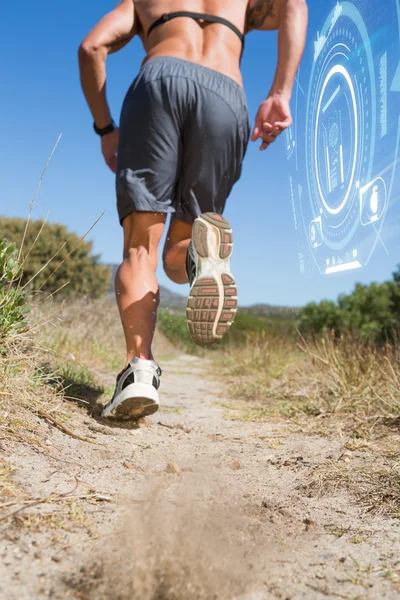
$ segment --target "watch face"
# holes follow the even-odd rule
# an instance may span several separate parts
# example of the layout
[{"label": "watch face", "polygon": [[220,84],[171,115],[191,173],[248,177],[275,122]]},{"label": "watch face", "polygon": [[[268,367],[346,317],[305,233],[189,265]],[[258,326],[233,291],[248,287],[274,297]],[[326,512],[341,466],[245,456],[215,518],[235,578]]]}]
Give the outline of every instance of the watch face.
[{"label": "watch face", "polygon": [[299,254],[300,270],[309,275],[316,271],[328,275],[341,271],[366,267],[376,251],[384,246],[383,235],[390,221],[400,218],[399,192],[400,102],[400,0],[388,0],[379,3],[365,0],[327,1],[309,0],[309,27],[308,42],[296,81],[292,104],[294,124],[286,134],[290,187]]}]

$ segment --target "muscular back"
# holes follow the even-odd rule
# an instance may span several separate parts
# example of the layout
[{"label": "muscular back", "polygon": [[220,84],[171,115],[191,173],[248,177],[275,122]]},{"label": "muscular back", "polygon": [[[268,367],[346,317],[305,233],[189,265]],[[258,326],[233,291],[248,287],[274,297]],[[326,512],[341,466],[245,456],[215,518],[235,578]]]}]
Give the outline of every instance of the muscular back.
[{"label": "muscular back", "polygon": [[[119,4],[109,13],[102,18],[82,42],[79,48],[79,61],[82,86],[97,127],[101,129],[110,126],[111,116],[106,97],[106,60],[108,55],[121,49],[136,35],[140,36],[146,52],[145,61],[158,56],[171,56],[202,65],[229,76],[241,84],[240,61],[242,50],[242,35],[254,29],[264,30],[279,29],[277,69],[268,97],[261,105],[256,117],[256,125],[252,136],[253,142],[260,138],[264,141],[260,149],[265,149],[291,122],[289,103],[296,74],[304,48],[307,28],[307,5],[305,0],[120,0]],[[173,18],[155,28],[151,28],[163,15],[182,11],[204,14],[222,19],[230,25],[185,17]],[[115,149],[111,148],[111,153],[115,160]]]},{"label": "muscular back", "polygon": [[135,9],[136,33],[141,37],[146,53],[146,60],[159,56],[173,56],[195,62],[224,73],[241,83],[241,78],[239,65],[242,48],[242,44],[238,36],[224,24],[197,21],[190,18],[176,18],[161,25],[148,34],[149,28],[162,14],[185,10],[221,17],[229,21],[244,33],[252,29],[272,29],[276,27],[276,8],[283,0],[224,0],[137,0],[133,0]]}]

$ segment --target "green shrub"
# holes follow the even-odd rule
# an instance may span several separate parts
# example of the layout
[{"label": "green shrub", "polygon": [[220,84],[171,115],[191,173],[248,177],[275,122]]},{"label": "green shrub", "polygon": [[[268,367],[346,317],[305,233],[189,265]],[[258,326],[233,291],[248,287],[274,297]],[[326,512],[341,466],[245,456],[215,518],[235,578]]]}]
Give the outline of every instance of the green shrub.
[{"label": "green shrub", "polygon": [[[182,313],[172,312],[166,309],[160,309],[158,312],[157,323],[158,327],[165,337],[174,344],[179,346],[186,351],[190,353],[197,353],[199,348],[192,339],[188,330],[186,317]],[[213,345],[209,349],[217,349],[222,346],[241,344],[247,340],[253,335],[259,335],[266,330],[266,325],[262,320],[250,315],[243,314],[239,311],[236,317],[234,323],[222,342]]]},{"label": "green shrub", "polygon": [[264,321],[254,316],[243,313],[239,310],[234,321],[234,322],[226,336],[224,337],[223,344],[240,344],[246,341],[250,336],[255,335],[259,336],[263,332],[266,330],[266,325]]},{"label": "green shrub", "polygon": [[193,354],[198,351],[198,347],[191,338],[187,325],[186,317],[182,314],[171,312],[167,309],[159,309],[157,316],[157,326],[164,336],[175,345],[179,346],[185,351]]},{"label": "green shrub", "polygon": [[[99,264],[99,256],[92,254],[92,243],[81,239],[76,234],[69,232],[64,225],[47,223],[41,220],[35,221],[30,221],[26,230],[26,220],[19,218],[10,218],[0,217],[0,239],[6,237],[20,249],[23,242],[20,253],[24,271],[19,274],[21,285],[28,284],[31,289],[43,291],[47,293],[53,293],[62,288],[62,293],[78,296],[89,296],[93,298],[101,297],[109,288],[111,275],[109,267]],[[24,239],[25,228],[26,234]]]},{"label": "green shrub", "polygon": [[303,335],[307,335],[314,334],[319,335],[323,335],[332,330],[336,331],[336,335],[340,335],[344,327],[344,316],[337,305],[331,301],[324,300],[318,304],[316,303],[310,303],[300,310],[299,325],[299,329]]},{"label": "green shrub", "polygon": [[388,281],[380,284],[374,283],[367,285],[357,284],[353,292],[348,295],[341,295],[336,303],[329,301],[323,301],[318,304],[314,303],[309,304],[300,311],[299,328],[304,335],[324,335],[327,331],[334,330],[336,335],[348,334],[359,339],[380,344],[397,340],[400,327],[400,270],[393,275],[393,281]]},{"label": "green shrub", "polygon": [[21,276],[21,265],[18,261],[18,252],[16,246],[4,239],[0,239],[0,346],[2,346],[5,340],[14,334],[21,333],[25,328],[27,324],[26,318],[30,308],[29,304],[30,298],[22,289],[18,287],[15,283]]}]

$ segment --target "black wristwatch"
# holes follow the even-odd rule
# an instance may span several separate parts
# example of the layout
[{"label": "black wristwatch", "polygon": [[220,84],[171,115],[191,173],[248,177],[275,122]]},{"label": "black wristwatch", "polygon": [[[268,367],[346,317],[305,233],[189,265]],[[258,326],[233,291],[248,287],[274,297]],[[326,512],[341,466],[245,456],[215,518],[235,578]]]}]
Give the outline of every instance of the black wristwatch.
[{"label": "black wristwatch", "polygon": [[117,126],[116,125],[113,119],[110,124],[103,128],[98,128],[95,123],[93,123],[93,127],[96,134],[102,137],[111,133],[115,130]]}]

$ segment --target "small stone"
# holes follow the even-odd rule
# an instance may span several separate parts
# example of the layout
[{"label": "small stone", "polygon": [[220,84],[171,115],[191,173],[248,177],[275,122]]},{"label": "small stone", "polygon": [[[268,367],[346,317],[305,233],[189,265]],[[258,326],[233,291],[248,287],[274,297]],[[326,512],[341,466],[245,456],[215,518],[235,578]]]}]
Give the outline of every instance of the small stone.
[{"label": "small stone", "polygon": [[54,562],[58,563],[61,562],[61,558],[55,555],[53,556],[52,556],[51,560]]},{"label": "small stone", "polygon": [[339,562],[344,563],[346,561],[346,557],[341,557],[339,560]]},{"label": "small stone", "polygon": [[241,465],[240,461],[236,460],[231,463],[230,468],[233,470],[239,470],[241,469]]},{"label": "small stone", "polygon": [[271,463],[273,465],[277,464],[279,461],[279,460],[277,456],[273,454],[274,455],[270,455],[272,456],[267,457],[266,461]]},{"label": "small stone", "polygon": [[346,451],[339,457],[339,461],[340,460],[344,462],[350,462],[352,458],[352,454],[353,453]]},{"label": "small stone", "polygon": [[166,465],[165,472],[171,474],[180,474],[182,470],[181,471],[181,467],[178,464],[171,462]]},{"label": "small stone", "polygon": [[36,551],[34,554],[34,558],[39,559],[43,558],[42,557],[42,553],[40,551]]},{"label": "small stone", "polygon": [[305,525],[305,530],[307,531],[315,525],[315,524],[311,519],[307,518],[306,517],[303,521],[303,522]]},{"label": "small stone", "polygon": [[125,461],[124,463],[123,461],[123,466],[128,469],[130,470],[134,470],[135,469],[134,465],[133,465],[130,463]]}]

